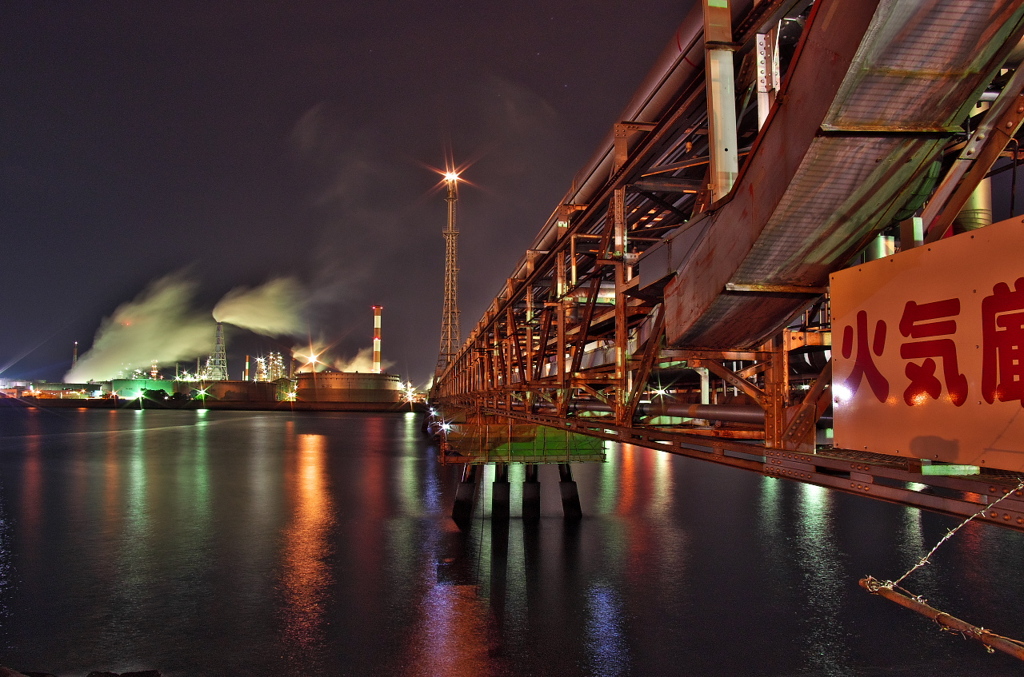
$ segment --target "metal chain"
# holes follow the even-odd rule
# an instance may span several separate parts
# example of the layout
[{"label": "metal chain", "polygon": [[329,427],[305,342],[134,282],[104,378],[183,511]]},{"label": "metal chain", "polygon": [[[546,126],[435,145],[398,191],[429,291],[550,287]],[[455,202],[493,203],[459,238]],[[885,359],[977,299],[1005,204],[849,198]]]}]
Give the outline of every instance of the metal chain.
[{"label": "metal chain", "polygon": [[976,518],[983,515],[989,509],[1019,491],[1024,491],[1024,478],[1016,487],[1010,490],[1000,498],[985,506],[975,513],[967,518],[960,524],[951,530],[947,531],[946,535],[915,565],[899,578],[895,581],[889,581],[885,584],[891,587],[895,587],[918,569],[930,563],[930,559],[940,546],[948,540],[958,531],[967,524]]}]

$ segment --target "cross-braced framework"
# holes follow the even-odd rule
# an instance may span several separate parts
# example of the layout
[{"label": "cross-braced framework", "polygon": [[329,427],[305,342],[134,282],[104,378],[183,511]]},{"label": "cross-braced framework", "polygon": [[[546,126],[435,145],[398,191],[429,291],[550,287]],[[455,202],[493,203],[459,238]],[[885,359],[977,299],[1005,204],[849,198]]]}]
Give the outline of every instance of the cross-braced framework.
[{"label": "cross-braced framework", "polygon": [[[455,410],[553,427],[966,517],[1018,482],[989,467],[976,479],[922,472],[921,458],[833,448],[829,435],[833,402],[830,274],[872,256],[869,246],[897,238],[903,251],[920,245],[919,226],[926,245],[942,236],[999,156],[1019,162],[1014,139],[1024,120],[1024,70],[1004,70],[1005,57],[1024,34],[1022,3],[985,0],[915,5],[904,15],[888,15],[885,3],[836,0],[815,3],[731,1],[736,12],[719,12],[723,3],[705,0],[706,23],[698,11],[684,22],[673,41],[676,58],[662,63],[613,128],[612,139],[582,171],[464,342],[439,371],[431,398],[449,415]],[[1016,495],[981,518],[1024,531],[1024,496]],[[993,104],[986,111],[974,105],[986,88]],[[970,62],[970,74],[949,65]],[[736,115],[717,109],[734,105]]]},{"label": "cross-braced framework", "polygon": [[206,380],[228,380],[227,367],[226,349],[222,322],[217,324],[215,349],[207,364],[205,375]]},{"label": "cross-braced framework", "polygon": [[446,248],[444,288],[444,300],[439,354],[436,372],[438,374],[443,372],[457,352],[460,344],[460,315],[457,296],[458,282],[458,237],[459,231],[456,224],[456,209],[458,197],[457,189],[458,175],[450,171],[445,176],[447,191],[447,221],[446,228],[443,232]]}]

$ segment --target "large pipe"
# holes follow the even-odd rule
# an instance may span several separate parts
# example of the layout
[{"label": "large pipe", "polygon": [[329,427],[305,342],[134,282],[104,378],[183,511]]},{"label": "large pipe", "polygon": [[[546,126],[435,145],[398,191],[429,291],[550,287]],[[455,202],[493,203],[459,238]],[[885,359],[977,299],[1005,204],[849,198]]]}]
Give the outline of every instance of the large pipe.
[{"label": "large pipe", "polygon": [[[758,406],[728,405],[710,405],[660,402],[662,403],[640,403],[636,410],[636,416],[668,416],[763,425],[765,420],[765,411]],[[578,400],[570,403],[568,411],[574,413],[584,412],[597,413],[614,413],[613,405],[593,400]],[[549,413],[557,411],[557,405],[544,403],[537,406],[537,413]],[[833,417],[823,416],[818,419],[818,428],[833,428]]]},{"label": "large pipe", "polygon": [[[703,74],[705,57],[703,7],[701,3],[695,3],[678,28],[634,95],[617,120],[624,122],[660,122],[675,101],[683,84]],[[602,141],[593,157],[574,178],[571,188],[542,227],[523,258],[515,265],[512,279],[524,279],[528,274],[531,251],[548,252],[558,240],[564,213],[561,205],[589,205],[611,178],[614,165],[614,128]],[[734,20],[749,11],[751,3],[747,0],[736,0],[731,9]]]},{"label": "large pipe", "polygon": [[[636,416],[671,416],[757,424],[764,424],[765,411],[758,406],[734,406],[670,403],[642,403],[637,406]],[[569,412],[614,413],[613,405],[593,400],[578,400],[569,404]],[[557,411],[557,406],[550,404],[542,404],[538,406],[538,412]]]},{"label": "large pipe", "polygon": [[[703,72],[704,60],[703,27],[703,13],[701,4],[695,4],[678,29],[629,103],[618,118],[619,121],[640,122],[658,122],[675,97],[682,82]],[[614,133],[612,129],[602,141],[593,157],[574,178],[571,188],[560,204],[587,205],[605,185],[611,176],[614,156]],[[536,251],[548,251],[557,239],[562,210],[556,209],[529,248]],[[528,261],[525,257],[516,267],[515,277],[520,277]]]},{"label": "large pipe", "polygon": [[992,225],[992,201],[991,178],[986,178],[979,183],[954,221],[954,233],[961,233]]}]

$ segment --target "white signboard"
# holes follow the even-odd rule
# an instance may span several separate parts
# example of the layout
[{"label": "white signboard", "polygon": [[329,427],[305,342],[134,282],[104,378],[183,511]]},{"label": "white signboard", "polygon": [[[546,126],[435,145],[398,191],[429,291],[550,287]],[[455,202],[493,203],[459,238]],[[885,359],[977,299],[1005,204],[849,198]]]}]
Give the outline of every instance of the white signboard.
[{"label": "white signboard", "polygon": [[830,277],[833,320],[833,390],[835,443],[837,447],[1018,471],[1024,470],[1024,219],[1016,218],[838,272]]}]

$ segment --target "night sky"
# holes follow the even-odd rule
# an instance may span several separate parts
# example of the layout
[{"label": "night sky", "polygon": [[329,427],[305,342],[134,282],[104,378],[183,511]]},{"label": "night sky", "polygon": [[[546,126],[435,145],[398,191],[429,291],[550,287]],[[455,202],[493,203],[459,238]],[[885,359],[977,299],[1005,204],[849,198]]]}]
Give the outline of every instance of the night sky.
[{"label": "night sky", "polygon": [[[229,290],[288,275],[300,281],[311,299],[303,334],[335,344],[335,354],[349,357],[372,342],[371,304],[384,305],[384,358],[394,364],[389,371],[423,384],[437,361],[442,300],[445,204],[431,167],[443,167],[446,145],[458,164],[473,162],[459,193],[462,337],[471,329],[581,168],[590,158],[686,14],[687,1],[649,0],[641,5],[612,1],[476,2],[141,2],[8,0],[0,6],[0,212],[2,291],[0,313],[0,378],[61,379],[70,366],[73,340],[87,351],[103,318],[169,273],[198,284],[193,306],[205,314]],[[290,348],[307,338],[271,338],[229,327],[228,354],[231,377],[240,378],[242,355]]]}]

